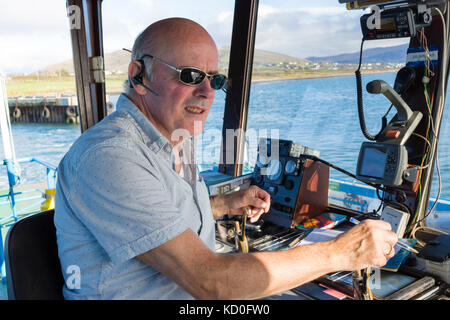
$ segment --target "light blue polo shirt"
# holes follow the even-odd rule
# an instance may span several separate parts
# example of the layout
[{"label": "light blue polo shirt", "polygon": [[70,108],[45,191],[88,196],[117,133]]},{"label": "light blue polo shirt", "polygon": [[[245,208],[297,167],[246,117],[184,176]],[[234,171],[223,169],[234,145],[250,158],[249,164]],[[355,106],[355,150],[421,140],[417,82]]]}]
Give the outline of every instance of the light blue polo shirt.
[{"label": "light blue polo shirt", "polygon": [[59,255],[66,284],[63,289],[65,299],[192,299],[193,297],[171,280],[135,257],[176,237],[189,228],[195,232],[212,251],[215,245],[215,228],[206,185],[199,175],[195,164],[188,160],[195,159],[195,146],[194,139],[187,140],[188,152],[183,152],[183,178],[174,170],[172,145],[144,116],[126,95],[122,94],[119,98],[115,112],[81,135],[59,164],[55,201],[55,222]]}]

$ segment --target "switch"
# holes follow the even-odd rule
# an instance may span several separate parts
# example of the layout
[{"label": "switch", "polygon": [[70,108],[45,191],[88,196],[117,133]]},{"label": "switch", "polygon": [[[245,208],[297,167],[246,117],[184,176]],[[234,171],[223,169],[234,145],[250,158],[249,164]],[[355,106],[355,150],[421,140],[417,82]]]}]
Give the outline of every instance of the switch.
[{"label": "switch", "polygon": [[389,130],[387,131],[385,136],[388,138],[398,138],[400,135],[400,131],[396,130]]},{"label": "switch", "polygon": [[293,189],[294,185],[294,182],[291,180],[286,180],[284,184],[284,187],[288,190],[289,190]]}]

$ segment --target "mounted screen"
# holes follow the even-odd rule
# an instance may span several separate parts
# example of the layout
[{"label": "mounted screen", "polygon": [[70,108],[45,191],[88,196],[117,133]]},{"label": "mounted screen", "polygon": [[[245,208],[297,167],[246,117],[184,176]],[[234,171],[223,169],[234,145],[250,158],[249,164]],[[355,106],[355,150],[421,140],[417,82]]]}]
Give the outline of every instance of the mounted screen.
[{"label": "mounted screen", "polygon": [[403,172],[407,169],[408,155],[405,146],[396,144],[364,142],[361,147],[357,167],[356,176],[362,180],[380,184],[393,186],[402,184],[403,180]]},{"label": "mounted screen", "polygon": [[365,148],[364,153],[359,174],[361,175],[378,178],[382,178],[384,173],[385,164],[387,156],[386,151],[379,148]]}]

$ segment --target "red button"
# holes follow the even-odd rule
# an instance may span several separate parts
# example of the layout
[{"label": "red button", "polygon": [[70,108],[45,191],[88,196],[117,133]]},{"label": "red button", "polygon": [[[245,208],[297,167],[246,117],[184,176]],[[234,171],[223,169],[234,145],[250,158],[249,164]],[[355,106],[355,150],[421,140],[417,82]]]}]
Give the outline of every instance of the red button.
[{"label": "red button", "polygon": [[389,130],[387,131],[385,136],[389,138],[398,138],[400,134],[400,131],[396,130]]}]

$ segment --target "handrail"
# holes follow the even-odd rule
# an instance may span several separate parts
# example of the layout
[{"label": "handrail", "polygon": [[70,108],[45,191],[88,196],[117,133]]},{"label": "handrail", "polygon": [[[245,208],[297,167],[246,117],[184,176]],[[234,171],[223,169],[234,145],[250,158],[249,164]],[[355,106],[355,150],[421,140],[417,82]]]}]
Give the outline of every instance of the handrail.
[{"label": "handrail", "polygon": [[41,160],[37,158],[31,157],[27,157],[29,158],[24,158],[16,159],[16,162],[23,163],[31,162],[35,162],[40,164],[52,170],[57,171],[57,166],[54,165],[48,162]]},{"label": "handrail", "polygon": [[[12,211],[12,215],[0,219],[0,228],[5,226],[1,223],[4,221],[12,218],[15,221],[17,221],[18,212],[16,212],[16,202],[20,202],[39,199],[41,203],[46,191],[35,189],[26,191],[16,192],[13,190],[16,185],[15,178],[17,175],[17,173],[11,171],[15,169],[15,164],[32,163],[34,162],[40,164],[46,168],[47,181],[47,189],[53,189],[56,187],[57,167],[50,163],[40,159],[32,157],[25,158],[16,159],[14,163],[9,159],[5,159],[3,163],[7,168],[8,177],[9,183],[9,193],[4,195],[0,195],[0,197],[9,197]],[[36,198],[36,196],[28,198],[24,198],[19,200],[15,200],[15,196],[36,191],[40,191],[43,196]],[[37,204],[38,203],[34,203],[33,205],[21,210],[19,213]]]},{"label": "handrail", "polygon": [[[14,224],[18,220],[17,216],[41,203],[45,198],[46,192],[39,189],[34,189],[16,192],[13,190],[16,184],[15,180],[17,173],[13,171],[15,167],[15,164],[22,163],[38,163],[46,168],[47,180],[47,189],[54,189],[56,185],[57,167],[51,163],[32,157],[22,158],[14,160],[6,159],[2,162],[7,168],[8,179],[9,183],[9,192],[4,195],[0,195],[0,198],[5,197],[9,197],[10,201],[5,203],[10,205],[13,213],[0,219],[0,229],[8,227]],[[0,270],[2,281],[6,278],[6,273],[4,255],[3,240],[0,238]],[[37,196],[36,195],[23,198],[16,200],[15,196],[32,192],[41,192],[41,195]],[[16,203],[21,202],[30,201],[37,200],[18,211],[16,211]],[[27,212],[24,214],[31,214],[34,212]]]}]

